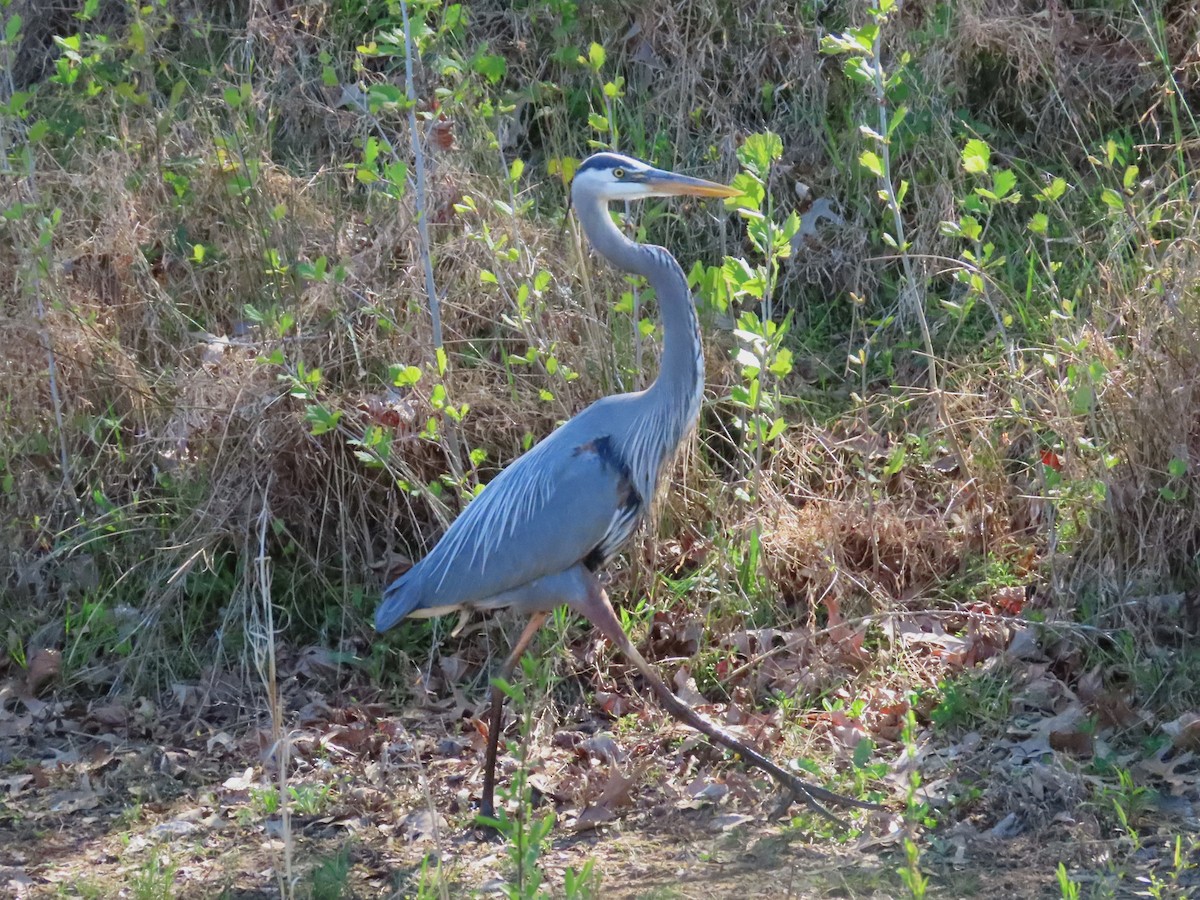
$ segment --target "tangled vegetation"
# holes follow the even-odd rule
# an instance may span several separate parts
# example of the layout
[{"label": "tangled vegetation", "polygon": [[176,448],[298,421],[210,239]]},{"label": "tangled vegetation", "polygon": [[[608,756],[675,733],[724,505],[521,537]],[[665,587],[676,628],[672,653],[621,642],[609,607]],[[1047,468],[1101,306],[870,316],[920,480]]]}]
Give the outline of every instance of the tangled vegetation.
[{"label": "tangled vegetation", "polygon": [[[686,869],[705,891],[779,896],[782,871],[794,896],[965,896],[986,883],[1014,896],[1187,896],[1197,885],[1200,706],[1200,225],[1197,221],[1200,13],[1194,5],[1128,0],[795,3],[362,0],[209,4],[168,0],[0,0],[0,260],[0,625],[0,851],[0,874],[17,893],[231,896],[457,896],[494,887],[514,896],[694,896],[672,873]],[[543,632],[521,682],[501,854],[467,838],[479,782],[477,704],[517,622],[413,623],[382,639],[369,626],[382,582],[430,548],[453,517],[508,462],[596,397],[648,384],[659,345],[653,295],[590,257],[565,202],[573,167],[599,147],[741,187],[729,203],[650,202],[622,216],[629,233],[672,249],[695,288],[709,367],[702,420],[652,519],[611,577],[628,630],[688,700],[827,783],[892,809],[837,836],[806,813],[769,826],[767,786],[641,704],[621,658],[564,614]],[[257,849],[219,858],[185,846],[250,837]],[[87,866],[88,853],[122,838],[129,860]],[[853,875],[827,862],[854,853]]]}]

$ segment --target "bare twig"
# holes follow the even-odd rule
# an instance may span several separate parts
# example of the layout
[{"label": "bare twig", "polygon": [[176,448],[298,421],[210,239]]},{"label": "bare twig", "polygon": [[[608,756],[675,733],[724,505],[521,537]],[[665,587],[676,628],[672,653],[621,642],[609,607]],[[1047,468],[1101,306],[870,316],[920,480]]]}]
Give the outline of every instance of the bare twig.
[{"label": "bare twig", "polygon": [[440,303],[435,283],[430,251],[431,243],[428,228],[428,208],[426,194],[425,164],[416,114],[413,66],[413,46],[407,0],[401,0],[400,6],[402,15],[405,45],[405,84],[411,142],[414,160],[414,170],[416,191],[417,221],[421,257],[431,318],[432,336],[435,348],[441,350],[443,345]]},{"label": "bare twig", "polygon": [[246,630],[254,651],[255,664],[266,692],[271,722],[271,756],[275,762],[280,816],[280,834],[283,845],[283,859],[278,878],[281,895],[287,899],[293,896],[296,882],[293,863],[294,840],[291,828],[287,783],[290,758],[290,740],[284,729],[282,704],[278,689],[276,651],[276,629],[271,591],[272,578],[270,560],[266,546],[267,529],[271,518],[269,498],[273,476],[269,476],[266,487],[261,488],[261,503],[257,519],[257,547],[251,579],[257,603],[252,602],[253,620]]}]

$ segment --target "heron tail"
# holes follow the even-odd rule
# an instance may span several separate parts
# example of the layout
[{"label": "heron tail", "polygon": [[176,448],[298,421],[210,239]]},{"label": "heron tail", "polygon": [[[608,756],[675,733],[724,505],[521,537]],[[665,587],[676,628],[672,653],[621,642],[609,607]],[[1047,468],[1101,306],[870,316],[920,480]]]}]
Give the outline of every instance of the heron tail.
[{"label": "heron tail", "polygon": [[377,632],[384,632],[400,622],[414,611],[421,604],[421,594],[410,575],[411,571],[393,581],[384,591],[382,600],[376,611],[375,625]]}]

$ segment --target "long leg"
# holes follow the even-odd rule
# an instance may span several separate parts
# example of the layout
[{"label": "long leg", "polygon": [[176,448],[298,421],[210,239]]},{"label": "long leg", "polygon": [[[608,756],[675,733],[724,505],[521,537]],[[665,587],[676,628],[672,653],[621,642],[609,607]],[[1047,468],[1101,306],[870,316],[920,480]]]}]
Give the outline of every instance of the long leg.
[{"label": "long leg", "polygon": [[548,614],[544,612],[535,612],[530,619],[496,676],[491,689],[491,703],[488,724],[488,741],[486,749],[483,791],[480,804],[480,815],[489,818],[494,818],[494,798],[495,776],[499,737],[502,726],[502,712],[505,694],[495,682],[499,680],[506,681],[510,680],[517,664],[537,631],[543,623]]},{"label": "long leg", "polygon": [[593,578],[585,597],[573,597],[570,605],[604,634],[636,667],[666,708],[673,716],[737,753],[770,775],[790,792],[789,799],[782,805],[784,810],[791,800],[803,799],[809,808],[843,827],[844,823],[821,806],[819,800],[836,806],[877,809],[877,805],[843,796],[803,781],[780,767],[751,746],[704,718],[671,691],[653,668],[641,655],[625,633],[605,593]]}]

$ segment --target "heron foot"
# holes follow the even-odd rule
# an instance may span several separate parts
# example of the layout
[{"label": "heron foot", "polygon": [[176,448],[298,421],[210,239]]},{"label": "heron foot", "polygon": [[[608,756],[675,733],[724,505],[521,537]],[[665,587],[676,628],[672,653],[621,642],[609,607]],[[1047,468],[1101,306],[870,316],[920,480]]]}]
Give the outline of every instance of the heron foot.
[{"label": "heron foot", "polygon": [[494,815],[487,815],[481,809],[476,815],[473,827],[478,840],[496,843],[504,841],[504,835]]}]

